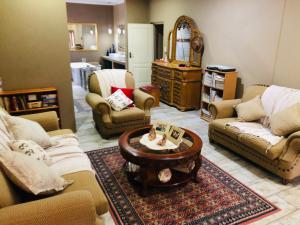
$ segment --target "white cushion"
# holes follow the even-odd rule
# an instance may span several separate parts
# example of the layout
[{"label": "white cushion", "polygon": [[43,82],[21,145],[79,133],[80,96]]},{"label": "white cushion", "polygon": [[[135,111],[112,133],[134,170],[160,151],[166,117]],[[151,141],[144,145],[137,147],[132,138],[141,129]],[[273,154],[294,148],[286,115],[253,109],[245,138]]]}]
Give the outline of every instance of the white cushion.
[{"label": "white cushion", "polygon": [[123,91],[119,89],[120,90],[118,90],[108,97],[107,96],[106,100],[111,106],[115,111],[120,111],[127,107],[128,106],[134,102],[126,96],[123,92]]},{"label": "white cushion", "polygon": [[273,85],[266,89],[262,95],[262,98],[261,98],[264,109],[264,110],[269,118],[270,117],[274,114],[280,112],[297,103],[300,102],[300,91],[299,89],[295,89],[284,87]]},{"label": "white cushion", "polygon": [[38,195],[47,194],[51,194],[62,190],[72,183],[74,181],[67,181],[55,173],[44,163],[26,155],[22,153],[18,152],[4,150],[0,150],[0,163],[4,171],[11,181],[24,191]]},{"label": "white cushion", "polygon": [[16,140],[10,142],[10,147],[11,147],[13,151],[20,152],[24,154],[34,158],[41,161],[45,162],[47,165],[51,165],[53,162],[52,158],[49,155],[43,148],[33,141],[29,140]]},{"label": "white cushion", "polygon": [[51,146],[51,143],[49,135],[46,132],[38,123],[30,120],[25,119],[20,117],[10,116],[6,115],[8,116],[4,116],[7,126],[8,131],[13,135],[16,140],[31,140],[35,142],[44,148]]}]

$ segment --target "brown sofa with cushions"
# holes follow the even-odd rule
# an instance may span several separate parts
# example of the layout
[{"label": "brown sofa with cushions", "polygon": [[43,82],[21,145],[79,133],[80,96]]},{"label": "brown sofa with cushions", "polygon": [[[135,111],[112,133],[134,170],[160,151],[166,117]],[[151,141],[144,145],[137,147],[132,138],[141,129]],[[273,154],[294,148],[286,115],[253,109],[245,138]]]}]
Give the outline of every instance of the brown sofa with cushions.
[{"label": "brown sofa with cushions", "polygon": [[[64,178],[70,180],[74,180],[74,183],[63,191],[51,196],[40,198],[35,197],[22,191],[13,184],[10,181],[6,176],[0,168],[0,224],[3,225],[84,225],[98,225],[103,224],[102,220],[98,216],[105,213],[108,211],[108,205],[107,200],[96,179],[94,174],[89,171],[84,171],[65,175]],[[58,118],[55,112],[47,112],[43,113],[28,115],[23,117],[40,123],[50,136],[60,135],[73,132],[71,130],[63,129],[59,129]]]},{"label": "brown sofa with cushions", "polygon": [[[103,138],[108,138],[116,134],[119,134],[125,131],[147,125],[150,123],[150,110],[154,103],[154,99],[152,96],[137,89],[134,90],[134,103],[136,107],[131,107],[123,110],[119,112],[112,110],[110,106],[106,100],[102,97],[101,92],[96,74],[92,74],[89,78],[88,84],[90,93],[87,94],[86,99],[87,103],[92,107],[93,114],[93,118],[95,122],[96,127]],[[127,72],[126,77],[125,83],[127,88],[135,89],[135,82],[133,77],[131,73]]]},{"label": "brown sofa with cushions", "polygon": [[245,102],[259,95],[263,94],[267,87],[258,85],[247,87],[241,99],[227,100],[210,104],[209,109],[212,116],[213,120],[209,125],[209,131],[208,133],[210,142],[214,142],[218,143],[243,156],[271,172],[282,178],[283,183],[287,183],[294,179],[300,175],[300,131],[294,133],[285,138],[280,142],[267,151],[266,152],[268,146],[266,142],[261,139],[246,134],[240,135],[239,130],[233,127],[225,127],[226,123],[238,120],[233,106],[241,102]]}]

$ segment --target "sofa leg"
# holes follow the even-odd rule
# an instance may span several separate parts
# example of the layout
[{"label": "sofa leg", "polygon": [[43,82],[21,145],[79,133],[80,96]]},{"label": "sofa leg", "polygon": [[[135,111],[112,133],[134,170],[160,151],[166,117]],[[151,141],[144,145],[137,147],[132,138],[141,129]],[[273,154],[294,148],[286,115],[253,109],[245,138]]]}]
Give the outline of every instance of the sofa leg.
[{"label": "sofa leg", "polygon": [[282,178],[282,184],[285,185],[286,185],[291,182],[289,179]]},{"label": "sofa leg", "polygon": [[214,144],[214,140],[210,137],[209,138],[209,142],[210,144]]}]

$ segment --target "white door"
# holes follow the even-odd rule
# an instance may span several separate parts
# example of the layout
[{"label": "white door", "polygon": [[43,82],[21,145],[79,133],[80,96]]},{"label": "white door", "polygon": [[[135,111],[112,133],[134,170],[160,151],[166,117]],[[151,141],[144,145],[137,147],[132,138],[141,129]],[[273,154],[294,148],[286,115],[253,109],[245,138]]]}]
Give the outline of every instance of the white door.
[{"label": "white door", "polygon": [[152,24],[128,24],[128,70],[133,73],[135,79],[136,87],[138,87],[151,84],[151,66],[154,59],[154,28]]}]

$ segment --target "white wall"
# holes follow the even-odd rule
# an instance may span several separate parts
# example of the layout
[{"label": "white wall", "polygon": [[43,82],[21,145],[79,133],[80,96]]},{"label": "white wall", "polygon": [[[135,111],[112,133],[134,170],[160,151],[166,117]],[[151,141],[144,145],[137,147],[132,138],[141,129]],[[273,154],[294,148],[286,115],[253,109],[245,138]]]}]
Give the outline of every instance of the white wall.
[{"label": "white wall", "polygon": [[295,79],[300,81],[300,77],[296,75],[300,68],[299,54],[300,50],[300,12],[300,0],[187,0],[150,0],[150,22],[164,22],[164,45],[167,46],[167,33],[172,29],[177,18],[182,15],[187,15],[194,19],[203,35],[205,40],[205,51],[203,59],[203,67],[209,64],[222,64],[234,66],[238,68],[242,82],[245,86],[259,83],[268,84],[275,83],[300,88],[300,82],[294,83]]},{"label": "white wall", "polygon": [[280,85],[296,88],[300,88],[300,0],[287,0],[285,5],[284,16],[280,38],[278,53],[278,57],[277,58],[273,83]]}]

